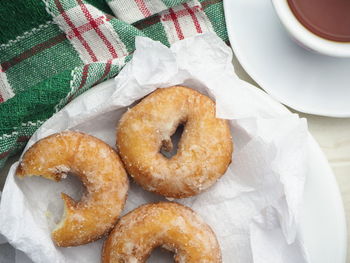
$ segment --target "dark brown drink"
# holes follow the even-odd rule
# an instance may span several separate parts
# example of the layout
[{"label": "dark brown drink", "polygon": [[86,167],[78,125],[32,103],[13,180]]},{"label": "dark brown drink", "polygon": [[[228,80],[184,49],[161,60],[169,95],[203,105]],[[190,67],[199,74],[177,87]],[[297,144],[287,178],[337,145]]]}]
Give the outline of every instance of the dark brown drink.
[{"label": "dark brown drink", "polygon": [[341,42],[350,42],[350,0],[288,0],[289,6],[296,17],[308,30],[321,37],[329,40]]}]

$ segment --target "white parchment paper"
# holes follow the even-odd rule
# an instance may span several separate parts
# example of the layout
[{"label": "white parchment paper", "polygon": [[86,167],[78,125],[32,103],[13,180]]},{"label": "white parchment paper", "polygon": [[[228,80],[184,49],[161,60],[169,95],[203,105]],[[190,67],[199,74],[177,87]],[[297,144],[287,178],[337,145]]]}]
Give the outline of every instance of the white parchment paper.
[{"label": "white parchment paper", "polygon": [[[197,90],[213,98],[217,104],[217,116],[230,120],[232,134],[235,145],[233,161],[225,175],[209,190],[191,198],[175,200],[194,209],[213,229],[217,236],[221,246],[224,263],[301,263],[308,262],[298,230],[300,209],[306,172],[307,125],[305,120],[289,112],[260,91],[241,80],[234,73],[231,50],[215,34],[204,34],[175,43],[170,49],[160,43],[147,38],[137,37],[136,42],[136,50],[132,59],[114,80],[108,81],[88,91],[63,109],[42,125],[29,142],[26,149],[38,140],[53,133],[68,129],[82,131],[98,137],[114,147],[115,143],[115,128],[119,119],[131,104],[158,88],[181,84]],[[10,170],[2,195],[0,207],[0,233],[17,249],[24,252],[17,252],[17,262],[28,262],[28,258],[35,262],[48,262],[67,263],[76,262],[93,263],[100,262],[102,240],[83,246],[68,248],[57,248],[50,239],[50,232],[61,217],[63,206],[59,192],[64,192],[78,199],[82,190],[81,184],[72,176],[58,183],[37,177],[20,180],[14,176],[17,163]],[[163,198],[145,191],[132,182],[123,214],[145,203],[163,200]],[[152,254],[152,262],[171,262],[163,253]]]}]

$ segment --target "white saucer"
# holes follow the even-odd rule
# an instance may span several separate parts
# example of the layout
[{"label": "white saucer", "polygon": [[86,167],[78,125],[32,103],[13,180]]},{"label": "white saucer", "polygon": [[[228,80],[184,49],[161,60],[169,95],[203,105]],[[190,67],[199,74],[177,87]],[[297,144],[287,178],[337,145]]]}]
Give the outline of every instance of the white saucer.
[{"label": "white saucer", "polygon": [[225,0],[224,4],[227,27],[231,44],[235,54],[243,67],[252,78],[266,91],[273,97],[284,104],[299,111],[319,115],[337,117],[350,117],[350,59],[330,57],[310,52],[301,47],[293,41],[284,28],[277,16],[270,0]]}]

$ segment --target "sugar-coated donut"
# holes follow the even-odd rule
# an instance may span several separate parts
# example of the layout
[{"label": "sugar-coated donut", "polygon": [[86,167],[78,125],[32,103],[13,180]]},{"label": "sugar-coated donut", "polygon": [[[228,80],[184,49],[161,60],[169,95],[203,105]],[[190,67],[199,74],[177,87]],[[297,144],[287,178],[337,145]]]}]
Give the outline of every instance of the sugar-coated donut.
[{"label": "sugar-coated donut", "polygon": [[16,175],[21,177],[26,176],[39,176],[58,181],[70,172],[76,175],[82,182],[86,189],[85,193],[79,202],[74,200],[66,194],[62,193],[62,197],[65,206],[63,218],[52,233],[52,238],[56,245],[64,247],[82,245],[97,240],[112,229],[116,222],[120,213],[124,206],[126,199],[128,187],[128,181],[126,172],[117,154],[112,148],[102,141],[92,136],[78,132],[67,131],[49,136],[35,143],[24,155],[21,162],[17,168]]},{"label": "sugar-coated donut", "polygon": [[[213,185],[226,171],[230,163],[233,150],[233,144],[228,123],[224,120],[215,117],[215,103],[209,98],[191,89],[180,86],[158,89],[124,114],[121,119],[117,128],[117,146],[121,157],[129,174],[145,189],[172,198],[181,198],[195,195]],[[171,136],[181,123],[185,126],[178,147],[177,154],[168,159],[159,152],[162,147],[170,151],[172,147]]]},{"label": "sugar-coated donut", "polygon": [[134,210],[121,218],[105,242],[102,253],[102,262],[105,263],[141,263],[145,262],[154,248],[161,246],[175,253],[174,258],[176,263],[217,263],[222,262],[221,257],[221,250],[215,235],[209,226],[191,209],[182,205],[175,203],[164,202],[153,204],[146,204]]}]

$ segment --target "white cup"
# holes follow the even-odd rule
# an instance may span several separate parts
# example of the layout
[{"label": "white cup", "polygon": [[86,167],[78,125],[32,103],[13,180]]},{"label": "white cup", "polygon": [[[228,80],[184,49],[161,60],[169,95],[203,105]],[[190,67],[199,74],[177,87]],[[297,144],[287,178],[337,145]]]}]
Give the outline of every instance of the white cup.
[{"label": "white cup", "polygon": [[290,34],[299,44],[307,49],[323,54],[331,56],[340,57],[350,57],[350,43],[342,42],[338,42],[325,39],[313,33],[303,26],[295,16],[290,8],[287,0],[272,0],[273,5],[282,23]]}]

